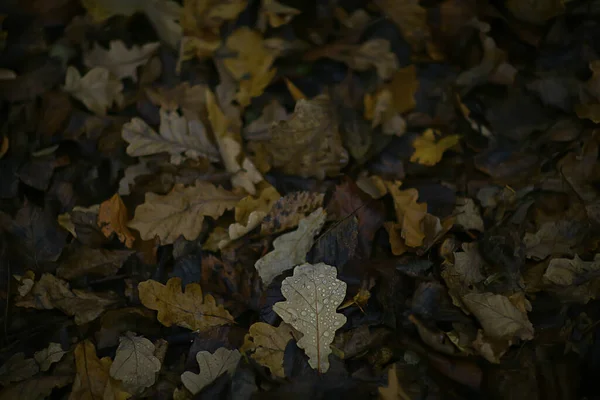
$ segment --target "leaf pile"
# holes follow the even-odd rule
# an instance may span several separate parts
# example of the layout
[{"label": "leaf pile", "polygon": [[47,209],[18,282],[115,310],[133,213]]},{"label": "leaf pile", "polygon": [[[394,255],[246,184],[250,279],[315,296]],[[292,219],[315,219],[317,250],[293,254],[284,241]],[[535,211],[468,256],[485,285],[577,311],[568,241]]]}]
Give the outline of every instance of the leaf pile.
[{"label": "leaf pile", "polygon": [[304,2],[297,0],[49,0],[4,2],[0,10],[0,306],[3,311],[0,339],[0,399],[260,399],[264,398],[431,399],[443,398],[600,399],[600,162],[600,41],[600,1],[389,0]]}]

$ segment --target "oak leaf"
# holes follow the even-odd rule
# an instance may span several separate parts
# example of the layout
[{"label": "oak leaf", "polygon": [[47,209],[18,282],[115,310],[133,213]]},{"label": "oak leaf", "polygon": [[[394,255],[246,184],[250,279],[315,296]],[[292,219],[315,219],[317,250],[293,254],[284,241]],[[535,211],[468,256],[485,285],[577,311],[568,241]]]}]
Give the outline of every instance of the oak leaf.
[{"label": "oak leaf", "polygon": [[306,261],[306,256],[308,252],[313,245],[315,236],[318,234],[325,222],[326,213],[321,207],[312,213],[307,217],[299,222],[298,229],[292,232],[284,234],[276,238],[273,242],[273,250],[255,262],[255,267],[262,280],[265,285],[269,285],[275,277],[289,269]]},{"label": "oak leaf", "polygon": [[157,319],[165,326],[177,325],[189,329],[203,331],[209,328],[233,323],[233,318],[223,306],[217,304],[212,295],[208,294],[204,296],[200,285],[193,283],[186,286],[185,291],[182,291],[180,278],[170,278],[166,285],[150,280],[139,283],[138,287],[140,300],[145,307],[158,311]]},{"label": "oak leaf", "polygon": [[147,175],[152,172],[148,165],[148,160],[140,156],[138,164],[131,165],[125,168],[124,175],[119,182],[119,186],[118,193],[121,196],[125,196],[130,194],[131,186],[135,185],[136,178],[140,176]]},{"label": "oak leaf", "polygon": [[201,351],[196,354],[196,359],[200,367],[200,374],[195,374],[189,371],[184,372],[181,376],[182,382],[187,389],[194,395],[200,392],[206,386],[214,381],[220,376],[226,373],[233,374],[241,358],[241,353],[237,350],[231,350],[221,347],[212,354],[207,351]]},{"label": "oak leaf", "polygon": [[469,198],[458,198],[454,213],[456,216],[456,224],[462,226],[466,230],[475,230],[480,232],[484,232],[484,222],[481,216],[478,208],[473,200]]},{"label": "oak leaf", "polygon": [[390,42],[387,39],[377,38],[366,41],[357,47],[351,47],[345,51],[329,55],[330,58],[346,63],[349,67],[358,71],[365,71],[372,67],[376,69],[378,76],[383,80],[390,79],[394,73],[399,67],[397,56],[391,50]]},{"label": "oak leaf", "polygon": [[322,207],[323,203],[324,195],[320,193],[302,192],[292,192],[279,199],[273,206],[270,211],[264,219],[261,225],[261,234],[275,234],[296,227],[300,221],[318,208]]},{"label": "oak leaf", "polygon": [[224,189],[198,180],[194,186],[186,187],[177,183],[169,194],[163,196],[152,193],[146,193],[146,198],[144,203],[136,208],[134,217],[127,226],[139,231],[143,240],[153,239],[156,234],[160,239],[162,244],[172,244],[181,234],[188,240],[195,240],[201,232],[204,217],[209,216],[213,218],[218,218],[228,209],[234,208],[241,197]]},{"label": "oak leaf", "polygon": [[406,122],[394,107],[394,102],[392,92],[387,88],[383,88],[373,95],[367,93],[364,97],[365,118],[372,121],[371,127],[374,128],[381,125],[383,134],[401,136],[406,132]]},{"label": "oak leaf", "polygon": [[77,325],[81,325],[94,320],[102,314],[105,308],[117,302],[118,298],[115,293],[111,292],[103,293],[92,293],[77,289],[70,290],[68,283],[55,277],[49,273],[45,273],[25,297],[18,299],[15,304],[22,307],[40,309],[57,309],[74,318]]},{"label": "oak leaf", "polygon": [[271,158],[273,167],[281,169],[284,173],[306,177],[313,176],[323,180],[327,176],[336,176],[348,162],[348,153],[342,144],[337,122],[329,98],[323,94],[310,100],[299,100],[296,104],[293,115],[289,120],[281,121],[273,124],[270,130],[270,141],[266,144],[266,148]]},{"label": "oak leaf", "polygon": [[385,87],[391,92],[392,96],[393,107],[395,111],[401,114],[411,110],[416,106],[415,95],[419,86],[416,67],[413,65],[409,65],[409,66],[398,69],[394,74],[390,83]]},{"label": "oak leaf", "polygon": [[509,339],[516,336],[524,340],[528,340],[533,339],[534,333],[534,329],[525,312],[518,308],[505,296],[487,292],[489,293],[469,293],[462,297],[463,302],[471,313],[472,312],[479,321],[486,335],[491,338],[505,338]]},{"label": "oak leaf", "polygon": [[427,203],[417,203],[419,195],[417,190],[413,188],[402,190],[399,189],[400,183],[398,182],[393,183],[387,182],[386,185],[394,201],[396,217],[402,231],[402,237],[410,247],[417,247],[422,245],[425,234],[422,224],[422,222],[427,212]]},{"label": "oak leaf", "polygon": [[293,276],[287,278],[282,282],[281,291],[287,301],[275,303],[272,309],[286,322],[305,335],[297,343],[298,347],[304,350],[309,358],[309,365],[321,373],[325,373],[329,368],[329,356],[332,352],[330,346],[333,341],[336,331],[346,323],[346,317],[336,312],[337,307],[342,303],[346,294],[346,283],[336,278],[337,271],[335,267],[323,263],[313,264],[303,264],[295,267]]},{"label": "oak leaf", "polygon": [[34,354],[34,358],[40,367],[41,371],[48,371],[51,365],[61,360],[62,358],[67,352],[62,350],[62,346],[58,343],[50,342],[48,347],[43,349],[39,351]]},{"label": "oak leaf", "polygon": [[281,3],[275,0],[261,0],[261,4],[260,15],[258,25],[263,33],[267,27],[267,20],[270,27],[277,28],[290,22],[293,18],[295,16],[301,13],[301,11],[297,9]]},{"label": "oak leaf", "polygon": [[600,269],[600,254],[596,254],[593,261],[583,261],[577,254],[573,259],[565,258],[556,258],[551,260],[543,276],[543,281],[546,285],[550,285],[552,290],[556,292],[560,297],[569,301],[576,301],[584,304],[597,297],[600,293],[600,280],[595,277]]},{"label": "oak leaf", "polygon": [[115,233],[120,242],[124,243],[127,248],[132,248],[135,238],[131,232],[127,227],[128,217],[127,209],[119,194],[115,194],[109,199],[100,204],[97,223],[106,237],[110,239],[113,234]]},{"label": "oak leaf", "polygon": [[76,367],[77,372],[70,396],[68,400],[91,400],[98,399],[125,400],[132,396],[122,388],[120,382],[112,378],[109,373],[113,361],[108,357],[99,359],[96,354],[96,349],[91,341],[85,340],[77,345],[74,351]]},{"label": "oak leaf", "polygon": [[441,161],[444,152],[457,144],[460,140],[460,135],[450,135],[436,141],[436,132],[432,129],[427,129],[424,133],[413,141],[414,152],[410,159],[411,162],[416,162],[422,165],[432,166]]},{"label": "oak leaf", "polygon": [[124,263],[135,251],[129,250],[110,250],[81,247],[70,253],[65,260],[61,262],[56,272],[57,276],[63,279],[70,280],[78,278],[86,275],[93,276],[106,277],[115,275]]},{"label": "oak leaf", "polygon": [[90,70],[82,77],[78,70],[74,66],[69,66],[66,73],[64,90],[80,101],[91,111],[98,115],[102,116],[106,115],[107,109],[111,107],[113,103],[120,105],[123,103],[123,94],[122,96],[123,85],[120,80],[111,75],[108,69],[101,67],[95,67]]},{"label": "oak leaf", "polygon": [[252,352],[251,357],[260,364],[268,368],[274,376],[284,378],[285,374],[283,365],[285,349],[288,343],[293,337],[293,331],[291,327],[283,322],[278,328],[263,322],[257,322],[250,326],[248,334],[246,334],[243,346],[239,349],[243,353]]},{"label": "oak leaf", "polygon": [[5,386],[12,382],[16,382],[25,380],[31,378],[39,372],[39,366],[33,358],[26,358],[24,353],[18,352],[9,358],[0,368],[0,384]]},{"label": "oak leaf", "polygon": [[158,358],[154,356],[155,348],[154,344],[147,339],[140,336],[136,336],[131,332],[127,332],[126,335],[119,338],[119,343],[114,360],[109,371],[112,378],[120,380],[132,392],[137,392],[153,385],[156,379],[156,375],[161,367],[161,362]]},{"label": "oak leaf", "polygon": [[180,116],[176,111],[167,111],[161,108],[159,134],[155,131],[140,118],[133,118],[130,122],[123,125],[122,134],[123,139],[128,143],[127,154],[134,157],[150,155],[165,152],[170,154],[172,163],[179,166],[186,158],[197,160],[200,156],[212,161],[219,161],[219,153],[209,139],[205,128],[200,120],[187,120],[184,116]]},{"label": "oak leaf", "polygon": [[24,381],[5,387],[0,392],[0,400],[28,399],[35,400],[42,400],[50,398],[52,391],[56,388],[61,388],[66,386],[73,381],[73,375],[54,375],[50,376],[46,375],[38,375],[28,380]]},{"label": "oak leaf", "polygon": [[84,55],[84,63],[88,68],[99,67],[104,67],[110,71],[113,75],[119,79],[130,77],[135,83],[137,80],[137,68],[148,61],[148,60],[159,47],[160,43],[148,43],[141,46],[133,46],[129,50],[121,40],[110,41],[109,50],[103,49],[96,43],[93,49]]}]

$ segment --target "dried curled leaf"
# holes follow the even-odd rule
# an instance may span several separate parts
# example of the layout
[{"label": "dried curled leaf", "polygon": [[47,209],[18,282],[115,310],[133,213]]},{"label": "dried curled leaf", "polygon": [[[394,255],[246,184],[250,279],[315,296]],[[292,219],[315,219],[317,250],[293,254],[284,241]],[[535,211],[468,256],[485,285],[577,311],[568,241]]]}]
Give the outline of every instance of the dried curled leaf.
[{"label": "dried curled leaf", "polygon": [[416,162],[422,165],[432,166],[440,162],[445,151],[456,145],[460,139],[460,135],[450,135],[436,141],[436,132],[432,129],[427,129],[422,136],[417,137],[413,142],[414,152],[410,159],[411,162]]},{"label": "dried curled leaf", "polygon": [[147,339],[136,335],[131,332],[127,332],[126,335],[119,338],[119,343],[114,360],[110,368],[110,376],[123,382],[133,393],[153,385],[156,379],[156,375],[161,367],[161,362],[154,354],[155,348],[154,344]]},{"label": "dried curled leaf", "polygon": [[237,350],[231,350],[221,347],[212,354],[207,351],[201,351],[196,354],[196,359],[200,367],[200,374],[195,374],[189,371],[184,372],[181,376],[182,384],[193,394],[197,394],[206,386],[225,373],[233,374],[241,358],[241,353]]},{"label": "dried curled leaf", "polygon": [[285,374],[283,365],[285,349],[289,340],[293,339],[292,328],[283,322],[279,327],[275,327],[266,323],[258,322],[249,327],[249,333],[245,336],[244,345],[239,349],[243,353],[252,351],[251,357],[260,364],[268,368],[274,376],[284,378]]},{"label": "dried curled leaf", "polygon": [[84,54],[84,64],[88,67],[104,67],[119,79],[130,77],[135,83],[137,80],[137,67],[144,65],[161,44],[157,43],[149,43],[145,44],[141,47],[137,46],[133,46],[129,50],[125,45],[123,41],[115,40],[110,42],[109,50],[105,50],[96,43],[93,50]]},{"label": "dried curled leaf", "polygon": [[132,395],[124,391],[119,381],[112,378],[109,373],[113,361],[108,357],[99,359],[96,354],[96,350],[93,343],[89,340],[85,340],[77,345],[74,352],[77,374],[75,378],[69,400],[87,399],[103,399],[126,400]]},{"label": "dried curled leaf", "polygon": [[147,240],[158,236],[163,244],[173,243],[181,234],[188,240],[195,240],[201,232],[203,220],[206,215],[215,218],[220,216],[228,209],[234,208],[241,197],[220,187],[216,187],[212,184],[198,180],[194,186],[186,187],[177,183],[169,194],[163,196],[152,193],[147,193],[144,203],[136,208],[134,219],[129,222],[128,226],[139,231],[142,239]]},{"label": "dried curled leaf", "polygon": [[185,116],[181,116],[175,111],[167,111],[161,108],[159,133],[157,133],[140,118],[133,118],[130,122],[123,125],[122,134],[123,139],[128,142],[127,154],[134,157],[150,155],[165,152],[171,154],[171,162],[178,165],[187,158],[197,160],[200,156],[212,161],[219,161],[219,152],[209,140],[204,125],[198,120],[187,120]]},{"label": "dried curled leaf", "polygon": [[328,358],[331,353],[330,346],[334,338],[336,330],[345,324],[346,320],[345,316],[336,312],[337,307],[342,303],[346,294],[346,283],[336,278],[337,271],[335,267],[322,263],[313,265],[306,263],[295,268],[293,276],[287,278],[282,282],[281,291],[287,301],[275,303],[273,310],[286,322],[305,335],[296,344],[305,351],[309,358],[309,365],[323,374],[329,369],[329,362]]},{"label": "dried curled leaf", "polygon": [[104,116],[107,109],[111,107],[113,103],[120,105],[123,101],[122,91],[123,85],[120,80],[114,78],[106,68],[98,67],[93,68],[82,77],[75,67],[69,65],[66,74],[64,90],[80,101],[91,111],[98,115]]},{"label": "dried curled leaf", "polygon": [[338,128],[338,123],[333,113],[331,105],[327,96],[321,95],[309,100],[298,100],[293,115],[291,119],[274,123],[270,130],[271,139],[265,146],[271,158],[273,167],[281,169],[284,173],[306,177],[313,176],[323,180],[327,176],[337,175],[348,162],[348,153],[343,146]]},{"label": "dried curled leaf", "polygon": [[323,205],[324,195],[320,193],[300,192],[294,192],[286,195],[277,201],[273,206],[270,211],[264,219],[261,226],[261,234],[275,234],[296,227],[300,221],[315,210]]},{"label": "dried curled leaf", "polygon": [[273,242],[274,250],[266,254],[255,263],[255,267],[265,285],[269,285],[274,278],[283,272],[306,261],[306,255],[314,243],[314,238],[319,232],[325,222],[326,212],[320,207],[300,222],[297,230],[277,237]]},{"label": "dried curled leaf", "polygon": [[219,326],[233,323],[233,318],[223,306],[217,304],[212,295],[203,296],[202,290],[199,284],[192,283],[187,285],[184,292],[181,290],[181,278],[171,278],[165,285],[151,279],[140,283],[138,287],[140,300],[145,307],[158,311],[158,320],[167,327],[176,325],[193,330],[203,331],[215,326]]},{"label": "dried curled leaf", "polygon": [[476,316],[484,330],[486,336],[493,338],[510,338],[517,336],[524,340],[529,340],[533,339],[534,333],[534,329],[526,314],[514,305],[506,296],[491,293],[470,293],[465,295],[462,299],[467,308]]}]

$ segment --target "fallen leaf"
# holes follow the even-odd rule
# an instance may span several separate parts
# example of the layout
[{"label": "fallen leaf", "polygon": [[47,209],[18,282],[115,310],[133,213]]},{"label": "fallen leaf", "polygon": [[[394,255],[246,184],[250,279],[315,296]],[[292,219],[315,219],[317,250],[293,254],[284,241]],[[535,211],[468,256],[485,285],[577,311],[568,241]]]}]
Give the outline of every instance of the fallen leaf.
[{"label": "fallen leaf", "polygon": [[154,355],[155,347],[148,339],[138,336],[131,332],[127,332],[126,335],[119,338],[119,343],[114,360],[109,371],[112,378],[120,380],[133,393],[138,392],[148,387],[152,386],[155,382],[157,374],[161,367],[161,361]]},{"label": "fallen leaf", "polygon": [[165,152],[170,154],[172,164],[179,165],[186,159],[198,160],[201,156],[213,162],[219,161],[219,152],[208,138],[206,129],[200,120],[187,120],[184,116],[180,116],[176,111],[167,111],[161,108],[159,133],[157,133],[140,118],[133,118],[130,122],[123,125],[122,136],[125,141],[129,143],[127,150],[128,155],[135,157],[150,155]]},{"label": "fallen leaf", "polygon": [[233,318],[223,306],[217,304],[212,295],[208,294],[203,296],[202,290],[199,284],[188,284],[183,292],[180,278],[170,278],[166,285],[150,280],[139,283],[138,287],[140,300],[145,307],[158,311],[158,320],[167,327],[176,325],[193,330],[204,331],[214,327],[233,323]]},{"label": "fallen leaf", "polygon": [[408,318],[411,323],[415,326],[420,337],[424,343],[433,349],[443,354],[454,355],[457,353],[457,349],[448,338],[444,332],[433,327],[426,326],[423,322],[411,314]]},{"label": "fallen leaf", "polygon": [[183,0],[184,7],[182,17],[181,24],[186,34],[201,35],[207,30],[218,33],[218,28],[225,22],[237,19],[240,13],[247,7],[248,0],[228,0],[225,2],[218,0]]},{"label": "fallen leaf", "polygon": [[584,233],[580,225],[575,221],[558,220],[546,222],[533,234],[528,232],[524,236],[523,241],[526,247],[526,253],[527,257],[541,260],[553,254],[562,256],[575,254],[574,248]]},{"label": "fallen leaf", "polygon": [[388,387],[379,387],[378,389],[380,398],[384,400],[411,400],[411,398],[404,390],[400,385],[397,375],[396,368],[395,363],[388,371]]},{"label": "fallen leaf", "polygon": [[76,289],[71,290],[67,282],[57,278],[48,273],[44,273],[28,294],[14,302],[17,306],[42,310],[57,309],[70,316],[74,316],[75,324],[82,325],[92,321],[99,317],[107,307],[117,302],[118,298],[115,293],[111,292],[101,293],[94,293]]},{"label": "fallen leaf", "polygon": [[336,223],[322,234],[315,243],[310,253],[309,259],[312,263],[321,262],[330,265],[335,265],[340,269],[354,257],[358,243],[358,220],[356,216],[350,214],[350,216]]},{"label": "fallen leaf", "polygon": [[32,377],[40,371],[37,362],[32,358],[25,358],[25,353],[19,352],[10,357],[0,368],[0,383],[5,386],[13,382],[23,381]]},{"label": "fallen leaf", "polygon": [[283,320],[305,335],[297,343],[299,348],[303,349],[309,358],[309,365],[321,373],[325,373],[329,368],[329,356],[331,352],[330,346],[335,336],[336,331],[346,323],[346,317],[336,312],[337,307],[342,303],[346,294],[346,283],[335,278],[337,273],[335,267],[320,263],[315,265],[303,264],[295,267],[293,276],[287,278],[282,282],[281,291],[287,301],[275,303],[273,309]]},{"label": "fallen leaf", "polygon": [[126,207],[121,198],[117,193],[109,199],[100,204],[97,223],[106,237],[110,239],[113,234],[116,234],[117,238],[128,248],[132,248],[135,238],[131,232],[127,227],[128,215]]},{"label": "fallen leaf", "polygon": [[0,400],[12,400],[16,399],[39,400],[44,400],[50,398],[52,391],[56,388],[61,388],[66,386],[72,382],[73,378],[71,375],[49,376],[38,375],[28,380],[20,382],[16,384],[5,387],[0,392]]},{"label": "fallen leaf", "polygon": [[478,243],[462,243],[462,252],[454,252],[454,263],[445,262],[441,275],[449,289],[449,293],[452,298],[454,304],[463,308],[462,296],[475,290],[475,285],[481,283],[485,278],[482,272],[483,263],[483,259],[480,254],[478,248]]},{"label": "fallen leaf", "polygon": [[398,60],[396,56],[391,50],[390,42],[386,39],[376,38],[364,42],[356,47],[352,46],[339,52],[333,52],[327,55],[329,58],[346,63],[349,67],[358,71],[365,71],[373,67],[375,68],[379,77],[383,80],[390,79],[399,67]]},{"label": "fallen leaf", "polygon": [[124,175],[119,182],[119,188],[117,193],[121,196],[125,196],[130,194],[131,187],[135,185],[136,178],[141,176],[150,174],[152,172],[148,165],[148,161],[144,157],[140,157],[138,164],[136,164],[126,167],[124,171]]},{"label": "fallen leaf", "polygon": [[371,294],[368,289],[361,288],[356,295],[342,304],[338,309],[339,310],[355,305],[364,313],[363,307],[367,305],[370,298]]},{"label": "fallen leaf", "polygon": [[112,360],[108,357],[99,359],[96,354],[96,350],[93,344],[90,340],[86,340],[78,343],[74,350],[77,373],[72,389],[69,400],[88,399],[103,399],[126,400],[132,395],[124,391],[119,382],[111,377],[109,373],[112,364]]},{"label": "fallen leaf", "polygon": [[473,199],[467,198],[457,198],[457,204],[453,213],[456,215],[456,225],[462,226],[466,230],[475,230],[480,232],[484,232],[484,222]]},{"label": "fallen leaf", "polygon": [[306,256],[314,242],[314,238],[319,232],[325,222],[326,213],[321,207],[312,213],[307,217],[299,222],[298,230],[277,237],[273,242],[273,246],[274,250],[266,254],[255,263],[255,267],[262,280],[265,285],[269,285],[275,277],[297,265],[306,262]]},{"label": "fallen leaf", "polygon": [[260,15],[258,25],[263,33],[267,27],[267,22],[270,27],[277,28],[290,22],[293,18],[295,16],[301,13],[301,11],[297,9],[281,3],[275,0],[261,0],[261,4]]},{"label": "fallen leaf", "polygon": [[226,47],[237,54],[235,57],[231,57],[224,60],[224,65],[238,82],[239,86],[236,98],[243,108],[250,104],[250,99],[260,95],[271,81],[277,70],[271,67],[274,61],[275,57],[264,45],[262,35],[248,27],[242,27],[235,30],[226,40]]},{"label": "fallen leaf", "polygon": [[207,351],[199,351],[196,355],[196,359],[200,368],[200,374],[195,374],[189,371],[185,371],[181,376],[182,383],[194,395],[198,393],[209,384],[225,373],[233,374],[241,358],[241,353],[237,350],[231,350],[221,347],[212,354]]},{"label": "fallen leaf", "polygon": [[293,337],[293,331],[291,327],[285,323],[281,323],[279,327],[275,327],[263,322],[257,322],[250,326],[248,334],[246,334],[243,346],[239,349],[243,353],[251,352],[251,357],[261,365],[267,367],[274,376],[284,378],[285,374],[283,363],[284,361],[284,354],[287,344]]},{"label": "fallen leaf", "polygon": [[388,88],[392,95],[394,110],[401,114],[413,109],[416,105],[415,95],[419,86],[419,82],[417,76],[417,71],[415,65],[409,65],[409,66],[398,69],[394,74]]},{"label": "fallen leaf", "polygon": [[137,67],[145,64],[159,47],[160,43],[149,43],[145,44],[141,47],[134,45],[129,50],[121,40],[115,40],[110,42],[109,50],[105,50],[96,43],[93,49],[84,55],[84,63],[88,68],[99,67],[104,67],[113,74],[116,78],[121,79],[129,77],[135,82],[137,81]]},{"label": "fallen leaf", "polygon": [[487,337],[500,339],[505,338],[509,339],[516,336],[524,340],[531,340],[534,336],[534,329],[526,314],[518,309],[507,297],[501,295],[487,292],[489,293],[470,293],[465,295],[462,299],[467,308],[476,316],[484,330]]},{"label": "fallen leaf", "polygon": [[413,188],[405,190],[399,190],[400,182],[386,183],[387,188],[393,199],[397,220],[401,229],[401,236],[404,240],[407,246],[414,247],[418,247],[422,245],[426,235],[423,226],[423,222],[427,213],[427,204],[423,203],[417,203],[419,195],[417,190]]},{"label": "fallen leaf", "polygon": [[565,9],[565,3],[569,0],[536,0],[525,2],[514,0],[508,0],[505,5],[508,10],[517,18],[522,21],[540,25],[553,18],[564,13]]},{"label": "fallen leaf", "polygon": [[172,112],[180,109],[184,117],[188,120],[199,120],[201,115],[200,110],[205,109],[205,98],[206,86],[201,84],[192,85],[188,82],[183,82],[174,87],[160,87],[156,88],[148,87],[144,88],[147,98],[166,112]]},{"label": "fallen leaf", "polygon": [[197,181],[194,186],[186,187],[177,183],[169,194],[162,196],[151,193],[146,193],[146,198],[144,203],[136,208],[134,219],[129,222],[128,226],[139,231],[143,240],[152,239],[155,235],[159,237],[162,244],[172,244],[181,234],[188,240],[195,240],[201,232],[204,217],[209,216],[213,218],[218,218],[228,209],[234,208],[241,197],[223,189],[202,181]]},{"label": "fallen leaf", "polygon": [[427,129],[424,133],[413,141],[414,152],[410,159],[411,162],[416,162],[422,165],[432,166],[440,162],[445,151],[455,146],[460,140],[460,135],[450,135],[436,141],[436,136],[437,132],[432,129]]},{"label": "fallen leaf", "polygon": [[80,101],[91,111],[98,115],[105,116],[107,110],[114,103],[119,106],[123,104],[123,94],[122,96],[123,85],[120,80],[113,77],[107,68],[99,67],[95,67],[90,70],[82,77],[75,67],[69,65],[66,74],[64,90]]},{"label": "fallen leaf", "polygon": [[96,22],[102,22],[116,15],[131,16],[138,12],[145,13],[148,19],[153,26],[161,40],[173,48],[177,48],[178,43],[181,37],[181,27],[178,22],[182,11],[180,5],[173,1],[165,0],[149,0],[145,1],[133,0],[82,0],[82,4]]},{"label": "fallen leaf", "polygon": [[576,301],[585,304],[591,300],[596,298],[600,292],[600,281],[597,277],[600,270],[600,254],[596,254],[593,261],[585,262],[577,254],[573,259],[563,258],[551,259],[543,276],[543,284],[551,285],[560,297],[568,301]]},{"label": "fallen leaf", "polygon": [[401,136],[406,132],[406,122],[394,107],[394,102],[392,93],[389,89],[385,88],[376,92],[375,95],[366,94],[364,98],[365,118],[372,121],[371,127],[374,128],[381,125],[383,134]]},{"label": "fallen leaf", "polygon": [[277,200],[261,224],[261,234],[263,235],[280,233],[297,226],[299,222],[317,209],[323,206],[324,195],[320,193],[300,192],[292,192]]},{"label": "fallen leaf", "polygon": [[512,343],[508,340],[504,339],[494,339],[485,336],[484,331],[479,328],[476,339],[472,343],[473,348],[488,361],[495,364],[500,364],[501,358],[509,349]]},{"label": "fallen leaf", "polygon": [[62,350],[62,346],[58,343],[51,342],[48,347],[35,353],[34,356],[35,361],[39,364],[41,371],[48,371],[53,363],[60,361],[67,352]]},{"label": "fallen leaf", "polygon": [[253,196],[247,196],[238,203],[235,208],[235,217],[236,223],[229,226],[229,236],[231,240],[236,240],[260,225],[264,218],[269,212],[273,206],[281,197],[281,196],[274,187],[268,185],[261,193],[259,197],[255,199]]},{"label": "fallen leaf", "polygon": [[313,176],[323,180],[327,176],[336,176],[348,161],[348,154],[342,145],[337,122],[334,116],[329,99],[324,94],[309,100],[299,100],[296,104],[294,112],[291,119],[274,123],[270,130],[271,139],[266,146],[272,161],[273,167],[281,169],[284,173],[306,177]]}]

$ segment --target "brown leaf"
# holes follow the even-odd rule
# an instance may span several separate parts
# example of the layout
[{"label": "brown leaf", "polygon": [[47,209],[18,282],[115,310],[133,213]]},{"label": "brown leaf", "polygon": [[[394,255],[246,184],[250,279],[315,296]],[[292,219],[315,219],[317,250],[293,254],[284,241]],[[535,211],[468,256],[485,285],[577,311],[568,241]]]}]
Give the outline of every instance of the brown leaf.
[{"label": "brown leaf", "polygon": [[40,375],[31,379],[17,383],[17,384],[5,387],[0,393],[0,400],[12,400],[16,399],[39,400],[43,400],[48,399],[55,388],[61,388],[66,386],[73,381],[73,377],[69,375],[62,375],[44,376]]},{"label": "brown leaf", "polygon": [[158,311],[158,321],[168,327],[174,325],[182,326],[188,329],[203,331],[213,327],[233,323],[233,318],[226,309],[216,303],[215,299],[208,293],[205,297],[199,284],[188,284],[183,292],[180,278],[170,278],[166,285],[152,280],[141,282],[138,286],[140,300],[147,308]]},{"label": "brown leaf", "polygon": [[389,90],[391,91],[392,95],[394,109],[401,114],[411,110],[416,106],[415,95],[419,86],[419,82],[417,78],[417,71],[415,65],[412,65],[399,69],[395,72],[389,85]]},{"label": "brown leaf", "polygon": [[100,204],[97,223],[106,237],[109,238],[115,233],[119,240],[127,247],[132,249],[135,238],[127,227],[127,224],[129,219],[127,209],[119,194],[115,194],[109,199]]},{"label": "brown leaf", "polygon": [[39,366],[33,358],[25,358],[25,353],[19,352],[10,357],[0,368],[0,383],[5,386],[13,382],[19,382],[30,378],[39,372]]},{"label": "brown leaf", "polygon": [[162,244],[172,244],[181,234],[188,240],[195,240],[201,232],[204,217],[209,216],[213,218],[218,218],[228,209],[234,208],[241,197],[224,189],[198,180],[194,186],[186,187],[181,184],[176,184],[170,193],[164,196],[157,195],[153,193],[146,193],[146,201],[136,209],[134,218],[129,222],[128,226],[139,231],[143,240],[152,239],[155,235],[160,238]]},{"label": "brown leaf", "polygon": [[322,95],[310,100],[298,100],[291,119],[273,124],[270,130],[270,141],[265,146],[270,155],[273,167],[281,169],[284,173],[306,177],[313,176],[323,180],[327,176],[336,176],[348,161],[348,152],[343,148],[336,118],[333,114],[329,100],[326,96]]},{"label": "brown leaf", "polygon": [[113,77],[107,68],[97,67],[91,69],[82,77],[77,69],[70,65],[67,71],[65,81],[64,90],[85,104],[88,109],[98,115],[102,116],[106,115],[106,110],[111,107],[113,103],[120,105],[124,102],[122,93],[123,87],[121,81]]},{"label": "brown leaf", "polygon": [[272,207],[270,211],[264,219],[261,225],[261,235],[276,234],[287,230],[296,227],[300,221],[317,209],[322,207],[324,195],[319,193],[301,192],[293,192],[279,199]]},{"label": "brown leaf", "polygon": [[585,262],[577,255],[572,259],[564,258],[556,258],[551,260],[543,276],[543,282],[547,285],[552,285],[551,290],[556,291],[559,296],[568,301],[576,301],[584,304],[597,297],[600,293],[600,280],[597,276],[600,271],[600,254],[596,254],[593,261]]},{"label": "brown leaf", "polygon": [[68,283],[49,274],[45,273],[26,296],[17,300],[15,304],[22,307],[39,309],[42,310],[55,308],[74,318],[77,325],[81,325],[92,321],[99,317],[107,307],[117,302],[118,298],[115,293],[111,292],[103,293],[92,293],[77,289],[70,290]]},{"label": "brown leaf", "polygon": [[53,363],[60,361],[67,352],[62,350],[62,346],[58,343],[51,342],[48,347],[43,349],[39,351],[34,354],[34,358],[40,366],[41,371],[48,371]]},{"label": "brown leaf", "polygon": [[378,389],[381,399],[386,400],[411,400],[411,398],[404,390],[400,385],[399,382],[396,371],[396,365],[394,364],[388,371],[388,387],[379,387]]},{"label": "brown leaf", "polygon": [[126,400],[132,395],[124,391],[118,381],[110,377],[109,372],[113,361],[108,357],[99,359],[96,354],[96,349],[91,341],[85,340],[77,345],[74,352],[77,372],[69,400],[84,400],[103,399]]},{"label": "brown leaf", "polygon": [[267,367],[274,376],[284,378],[285,374],[283,365],[285,348],[290,340],[293,339],[293,329],[285,323],[281,323],[279,327],[274,327],[263,322],[257,322],[250,326],[249,330],[244,339],[244,343],[240,350],[243,353],[251,352],[251,357],[261,365]]}]

